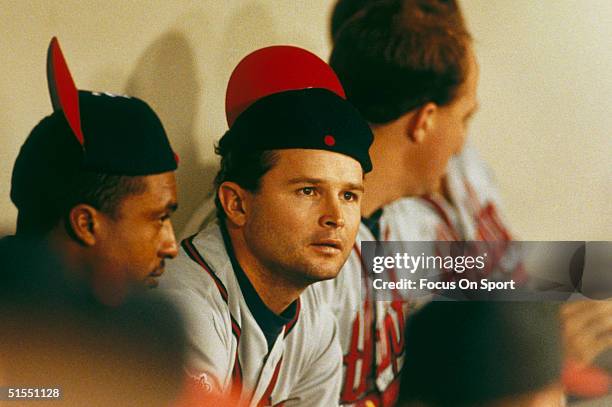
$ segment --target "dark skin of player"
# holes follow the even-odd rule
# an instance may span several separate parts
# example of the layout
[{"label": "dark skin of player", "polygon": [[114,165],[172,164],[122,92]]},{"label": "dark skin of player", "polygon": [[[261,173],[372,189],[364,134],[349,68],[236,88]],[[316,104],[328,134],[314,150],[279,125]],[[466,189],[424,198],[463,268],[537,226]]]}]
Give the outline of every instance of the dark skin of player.
[{"label": "dark skin of player", "polygon": [[83,276],[87,279],[102,302],[113,304],[120,303],[128,287],[134,284],[143,284],[150,287],[157,286],[157,278],[163,273],[165,260],[173,258],[179,253],[170,217],[177,208],[176,180],[173,171],[160,174],[141,177],[146,186],[142,193],[129,195],[122,200],[116,214],[106,214],[87,204],[79,204],[71,209],[68,220],[73,232],[73,237],[67,232],[62,221],[49,234],[48,239],[72,269],[83,271]]}]

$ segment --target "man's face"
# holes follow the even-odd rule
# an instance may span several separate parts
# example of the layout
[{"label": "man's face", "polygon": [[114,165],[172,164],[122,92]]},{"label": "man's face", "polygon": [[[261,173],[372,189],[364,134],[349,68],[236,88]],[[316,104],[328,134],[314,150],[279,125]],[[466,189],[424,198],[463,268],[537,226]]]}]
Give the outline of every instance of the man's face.
[{"label": "man's face", "polygon": [[451,157],[461,151],[465,141],[470,120],[478,109],[477,90],[479,71],[473,50],[469,46],[467,58],[467,73],[465,82],[458,88],[456,96],[451,103],[439,107],[435,114],[432,133],[424,140],[423,151],[427,161],[426,179],[427,185],[426,189],[430,192],[437,189],[442,178],[446,172],[447,166]]},{"label": "man's face", "polygon": [[357,161],[343,154],[320,150],[298,149],[278,150],[278,161],[262,178],[258,192],[247,194],[247,217],[244,229],[245,242],[253,255],[270,273],[281,273],[296,284],[302,285],[336,277],[352,248],[360,221],[360,204],[363,191],[363,175],[361,166]]},{"label": "man's face", "polygon": [[173,258],[177,255],[177,246],[170,216],[177,209],[177,197],[175,176],[172,171],[161,174],[142,177],[147,189],[143,193],[130,195],[123,199],[114,218],[103,214],[101,222],[98,252],[102,272],[126,273],[128,281],[135,282],[143,282],[148,286],[153,287],[157,285],[157,278],[164,272],[164,259]]}]

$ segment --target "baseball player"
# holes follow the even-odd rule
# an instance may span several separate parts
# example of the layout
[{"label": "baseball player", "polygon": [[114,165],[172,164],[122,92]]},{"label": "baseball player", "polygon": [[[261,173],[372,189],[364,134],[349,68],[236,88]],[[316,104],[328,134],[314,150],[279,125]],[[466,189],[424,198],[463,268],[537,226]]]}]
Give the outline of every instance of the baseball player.
[{"label": "baseball player", "polygon": [[160,286],[183,307],[190,332],[191,360],[187,368],[206,390],[239,393],[240,403],[252,406],[337,406],[340,387],[342,357],[333,316],[308,287],[318,281],[334,278],[350,253],[359,224],[363,174],[372,169],[368,151],[373,136],[367,124],[344,98],[344,93],[333,71],[313,53],[291,46],[275,46],[257,50],[244,58],[233,71],[227,88],[226,111],[229,129],[217,144],[222,165],[216,178],[217,221],[181,243],[180,253],[161,280]]},{"label": "baseball player", "polygon": [[[462,150],[465,136],[465,125],[477,108],[476,93],[478,70],[469,42],[469,34],[453,23],[433,25],[418,18],[414,9],[403,9],[403,1],[372,3],[366,10],[350,19],[337,33],[330,63],[345,86],[349,98],[369,122],[375,136],[371,151],[374,169],[365,179],[366,189],[362,213],[364,217],[354,250],[336,280],[322,283],[317,288],[323,302],[329,302],[337,316],[344,356],[344,378],[341,403],[363,406],[391,406],[396,402],[399,390],[399,376],[404,363],[404,327],[411,306],[397,295],[393,301],[377,301],[377,293],[360,278],[363,269],[360,248],[360,241],[385,240],[409,241],[420,240],[457,240],[462,238],[458,223],[459,219],[442,199],[429,197],[438,193],[450,158]],[[415,43],[418,49],[410,48]]]},{"label": "baseball player", "polygon": [[177,246],[169,217],[177,206],[175,175],[177,161],[159,118],[145,102],[136,98],[81,90],[77,91],[57,41],[54,37],[49,47],[47,66],[49,85],[54,112],[40,121],[25,141],[15,162],[12,175],[11,198],[18,210],[17,235],[30,237],[48,244],[75,270],[83,270],[81,279],[87,280],[100,299],[107,304],[121,302],[127,287],[133,283],[143,283],[153,287],[164,270],[164,261],[177,255]]},{"label": "baseball player", "polygon": [[[500,214],[500,197],[490,170],[469,143],[463,146],[467,124],[476,110],[476,89],[478,68],[458,4],[453,1],[416,1],[406,0],[385,2],[344,0],[338,3],[333,19],[336,29],[335,44],[330,63],[340,77],[349,98],[369,122],[376,137],[371,151],[375,170],[366,178],[366,193],[363,208],[369,230],[363,230],[363,240],[421,241],[480,240],[492,242],[496,260],[493,278],[506,279],[511,277],[518,283],[525,283],[527,278],[520,261],[507,252],[512,237]],[[350,344],[363,342],[341,338],[347,361],[367,353],[377,355],[370,365],[376,367],[369,377],[357,369],[357,380],[345,375],[343,399],[347,403],[368,400],[366,388],[382,394],[376,404],[388,405],[385,389],[394,393],[390,380],[398,369],[385,376],[389,358],[403,360],[401,318],[397,318],[399,305],[389,312],[372,309],[385,303],[373,306],[369,312],[377,317],[365,318],[365,309],[355,316],[338,312],[341,333],[352,329],[359,338],[376,331],[376,349],[368,352],[361,345],[351,349]],[[578,343],[575,326],[582,326],[582,320],[599,321],[591,329],[581,331],[583,343],[590,343],[591,348],[606,348],[606,304],[591,304],[592,314],[570,319],[563,312],[565,330],[575,332],[570,342]],[[339,277],[326,288],[328,301],[342,290],[342,281],[359,291],[361,283],[344,275],[358,275],[356,269],[347,269],[352,264],[359,265],[359,252],[355,250]],[[397,321],[395,333],[385,324],[385,320]],[[346,300],[347,308],[354,309],[356,305],[349,294]],[[366,324],[366,320],[375,321],[376,329]],[[358,385],[369,381],[370,385]]]},{"label": "baseball player", "polygon": [[[445,199],[434,194],[439,190],[446,164],[452,155],[461,149],[464,136],[463,121],[468,119],[476,108],[475,92],[477,77],[477,67],[470,50],[463,47],[470,34],[460,31],[443,45],[449,47],[458,57],[448,69],[468,83],[461,89],[463,94],[456,101],[447,103],[462,109],[443,109],[430,105],[420,118],[420,128],[414,128],[414,134],[410,137],[401,131],[392,132],[385,124],[377,124],[372,115],[379,114],[360,107],[360,101],[366,106],[384,101],[383,97],[391,92],[388,87],[372,98],[366,95],[355,104],[371,123],[376,138],[371,150],[375,170],[366,177],[367,192],[364,196],[363,219],[352,252],[338,277],[317,285],[313,291],[319,300],[330,305],[339,325],[339,338],[343,352],[343,383],[340,399],[342,403],[372,406],[393,405],[399,390],[399,375],[404,359],[403,328],[411,306],[398,297],[392,302],[376,300],[374,291],[362,282],[361,242],[379,240],[411,241],[456,240],[464,238],[463,230],[478,230],[474,225],[481,223],[481,230],[501,236],[510,236],[495,210],[498,199],[496,192],[489,187],[492,183],[490,174],[471,148],[464,150],[469,159],[457,159],[451,166],[447,178],[459,205],[466,205],[461,217]],[[376,79],[362,70],[371,69],[375,61],[362,59],[371,54],[362,50],[352,52],[361,41],[356,30],[345,34],[341,30],[339,35],[347,38],[340,50],[336,44],[331,62],[343,80],[355,70],[356,82],[361,78],[375,89],[379,87],[381,78]],[[399,88],[401,81],[391,81],[392,92],[403,94],[409,99],[421,100],[430,89],[422,89],[416,96],[410,81],[405,88]],[[396,1],[374,6],[383,10],[388,18],[398,11],[386,9],[402,4]],[[438,151],[436,143],[446,131],[452,135]],[[470,190],[477,196],[467,194],[468,179],[479,180]],[[445,125],[433,133],[430,124],[435,120]],[[412,143],[413,137],[423,141],[424,136],[436,137],[429,141]],[[418,121],[413,117],[411,121],[404,120],[400,124],[405,127]],[[422,35],[423,45],[431,40],[424,29]],[[487,214],[483,221],[477,221],[477,213]],[[444,52],[440,45],[431,52]],[[407,72],[408,82],[416,75]],[[445,33],[448,27],[442,26],[437,30]],[[461,87],[459,82],[448,88]],[[432,78],[430,87],[437,83]],[[417,195],[429,193],[426,198]],[[349,99],[355,96],[348,92]],[[464,227],[461,220],[469,224]]]}]

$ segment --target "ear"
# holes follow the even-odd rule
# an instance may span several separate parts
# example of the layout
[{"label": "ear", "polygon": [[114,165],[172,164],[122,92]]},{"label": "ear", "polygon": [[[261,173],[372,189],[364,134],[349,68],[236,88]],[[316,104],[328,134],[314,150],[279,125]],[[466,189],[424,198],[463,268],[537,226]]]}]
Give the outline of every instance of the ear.
[{"label": "ear", "polygon": [[82,244],[86,246],[93,246],[96,242],[99,236],[100,228],[100,214],[96,209],[89,205],[85,204],[78,204],[70,210],[68,220],[73,236]]},{"label": "ear", "polygon": [[225,212],[227,219],[238,226],[242,226],[246,223],[247,215],[247,204],[246,199],[249,193],[249,192],[234,182],[226,181],[219,186],[218,194],[220,202]]},{"label": "ear", "polygon": [[434,124],[435,114],[439,108],[434,102],[429,102],[416,110],[408,124],[407,134],[410,139],[417,144],[422,143],[434,128]]}]

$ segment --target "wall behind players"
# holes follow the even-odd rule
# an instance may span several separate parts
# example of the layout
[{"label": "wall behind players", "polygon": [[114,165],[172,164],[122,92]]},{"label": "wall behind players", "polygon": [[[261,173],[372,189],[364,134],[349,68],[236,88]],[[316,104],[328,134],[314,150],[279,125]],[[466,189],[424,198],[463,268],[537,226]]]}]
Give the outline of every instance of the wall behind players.
[{"label": "wall behind players", "polygon": [[526,240],[612,240],[612,202],[610,198],[612,183],[612,113],[612,52],[608,39],[612,37],[612,2],[604,0],[589,0],[581,2],[566,0],[552,2],[527,0],[464,0],[462,4],[470,27],[476,39],[476,48],[481,67],[480,94],[481,107],[470,130],[482,154],[494,168],[502,191],[509,222],[518,236]]},{"label": "wall behind players", "polygon": [[[9,199],[11,169],[20,146],[35,123],[51,111],[44,68],[46,48],[51,35],[58,35],[79,88],[132,94],[146,99],[159,114],[182,161],[178,174],[181,204],[174,220],[179,232],[210,187],[217,167],[212,145],[226,129],[224,114],[224,90],[232,68],[247,52],[266,45],[288,43],[302,46],[327,59],[330,48],[327,22],[333,2],[329,0],[253,0],[153,1],[69,1],[57,2],[2,0],[0,19],[0,121],[0,235],[13,232],[16,211]],[[545,2],[472,0],[461,3],[475,38],[481,67],[480,110],[471,127],[472,138],[496,172],[506,203],[506,211],[517,235],[526,239],[612,239],[612,206],[607,195],[612,179],[612,148],[610,107],[612,100],[612,54],[605,39],[612,37],[612,3],[602,0]]]}]

